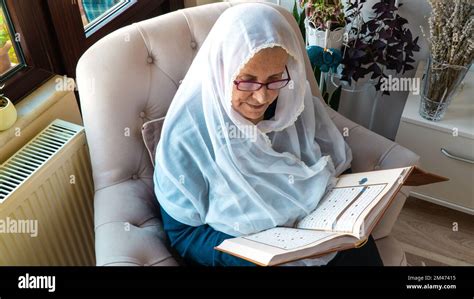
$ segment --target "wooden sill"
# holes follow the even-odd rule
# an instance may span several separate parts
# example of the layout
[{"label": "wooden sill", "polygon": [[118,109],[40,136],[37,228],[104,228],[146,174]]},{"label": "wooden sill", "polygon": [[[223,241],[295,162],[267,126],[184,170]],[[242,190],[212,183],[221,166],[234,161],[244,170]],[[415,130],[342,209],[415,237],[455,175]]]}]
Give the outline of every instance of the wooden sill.
[{"label": "wooden sill", "polygon": [[47,81],[15,105],[18,115],[17,120],[12,127],[4,131],[0,132],[0,163],[2,163],[48,125],[53,120],[59,118],[77,124],[82,125],[82,120],[77,103],[74,90],[62,90],[59,82],[66,78],[56,75]]}]

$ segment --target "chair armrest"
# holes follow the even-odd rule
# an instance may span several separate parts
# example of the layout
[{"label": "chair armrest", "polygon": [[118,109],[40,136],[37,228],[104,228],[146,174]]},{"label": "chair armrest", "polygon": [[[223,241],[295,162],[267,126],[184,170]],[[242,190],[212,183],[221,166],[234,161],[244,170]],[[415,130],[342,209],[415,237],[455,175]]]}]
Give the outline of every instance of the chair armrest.
[{"label": "chair armrest", "polygon": [[[411,166],[415,165],[419,166],[419,156],[408,149],[349,120],[328,106],[328,112],[336,125],[345,137],[345,139],[352,151],[353,159],[351,164],[352,172],[359,172],[370,171],[380,169],[386,169]],[[396,221],[408,195],[412,187],[404,186],[396,196],[392,204],[387,210],[378,224],[374,229],[372,233],[375,240],[380,239],[389,235]]]},{"label": "chair armrest", "polygon": [[327,106],[328,113],[333,121],[345,138],[352,151],[353,157],[351,167],[353,172],[360,172],[401,167],[405,167],[413,165],[419,165],[419,156],[411,151],[384,137],[375,133],[356,123],[346,118],[334,110]]},{"label": "chair armrest", "polygon": [[101,266],[179,266],[167,246],[166,236],[158,214],[159,210],[155,205],[151,185],[151,180],[146,178],[129,180],[98,190],[95,194],[94,202],[96,265]]}]

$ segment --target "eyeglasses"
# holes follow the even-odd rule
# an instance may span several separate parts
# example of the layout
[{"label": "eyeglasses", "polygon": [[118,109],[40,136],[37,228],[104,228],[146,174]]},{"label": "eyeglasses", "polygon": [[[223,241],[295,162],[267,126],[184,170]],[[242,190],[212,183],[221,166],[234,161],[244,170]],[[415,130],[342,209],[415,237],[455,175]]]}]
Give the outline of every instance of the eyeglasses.
[{"label": "eyeglasses", "polygon": [[262,83],[254,81],[250,81],[236,80],[233,82],[236,86],[238,90],[243,91],[255,91],[259,90],[262,86],[267,86],[265,87],[269,90],[277,90],[282,88],[286,86],[289,82],[291,79],[286,65],[285,69],[289,78],[270,82],[266,83]]}]

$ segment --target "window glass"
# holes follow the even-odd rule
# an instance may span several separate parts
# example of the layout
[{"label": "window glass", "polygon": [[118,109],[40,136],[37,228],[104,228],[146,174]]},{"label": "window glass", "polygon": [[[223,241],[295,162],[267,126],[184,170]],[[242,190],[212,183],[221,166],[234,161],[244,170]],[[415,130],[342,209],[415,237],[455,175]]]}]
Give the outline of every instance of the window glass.
[{"label": "window glass", "polygon": [[136,0],[79,0],[79,7],[81,15],[82,22],[87,35],[91,34],[97,30],[136,2]]},{"label": "window glass", "polygon": [[0,70],[0,80],[3,81],[24,63],[23,55],[21,55],[20,40],[20,35],[14,33],[10,18],[4,1],[0,1]]}]

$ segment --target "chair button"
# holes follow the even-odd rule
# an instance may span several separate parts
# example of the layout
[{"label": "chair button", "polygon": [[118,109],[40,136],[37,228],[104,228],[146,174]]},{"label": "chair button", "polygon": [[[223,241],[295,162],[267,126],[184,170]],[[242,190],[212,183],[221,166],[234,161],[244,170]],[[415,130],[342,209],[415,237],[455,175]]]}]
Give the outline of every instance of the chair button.
[{"label": "chair button", "polygon": [[137,174],[133,174],[135,175],[132,175],[132,180],[137,180],[138,179],[138,175]]},{"label": "chair button", "polygon": [[191,44],[190,43],[192,49],[196,49],[197,45],[198,44],[194,41],[192,41]]},{"label": "chair button", "polygon": [[139,114],[141,118],[144,118],[145,116],[145,112],[141,111],[143,112],[139,112],[141,113]]},{"label": "chair button", "polygon": [[147,59],[147,63],[152,64],[153,62],[153,57],[149,56]]}]

